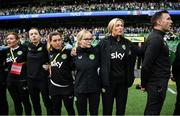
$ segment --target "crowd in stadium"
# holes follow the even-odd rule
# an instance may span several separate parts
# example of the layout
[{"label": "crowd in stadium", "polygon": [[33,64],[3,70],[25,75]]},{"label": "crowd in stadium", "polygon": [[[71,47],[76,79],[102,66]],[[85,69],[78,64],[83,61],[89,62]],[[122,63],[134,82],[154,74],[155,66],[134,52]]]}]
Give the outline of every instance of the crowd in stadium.
[{"label": "crowd in stadium", "polygon": [[[95,27],[89,28],[73,27],[68,28],[64,27],[61,27],[57,28],[43,28],[39,30],[42,38],[42,40],[46,40],[47,38],[47,36],[50,32],[57,31],[61,32],[65,38],[67,37],[72,39],[73,41],[79,31],[83,29],[87,29],[88,31],[92,32],[93,35],[98,38],[100,38],[96,36],[103,36],[104,38],[105,34],[106,36],[108,32],[106,27]],[[127,34],[148,34],[151,30],[151,26],[143,25],[139,25],[137,26],[129,26],[125,27],[124,33]],[[23,29],[19,29],[15,28],[17,29],[10,29],[4,30],[0,29],[0,41],[3,41],[5,38],[7,33],[11,31],[16,32],[17,32],[22,40],[28,40],[28,35],[27,31],[29,30]],[[172,32],[175,34],[179,35],[180,31],[180,27],[177,25],[175,25],[174,27],[173,25]]]},{"label": "crowd in stadium", "polygon": [[132,2],[116,3],[106,4],[108,3],[94,4],[84,4],[68,5],[64,5],[60,2],[50,2],[52,3],[40,4],[29,4],[25,6],[26,5],[19,5],[15,7],[4,8],[0,8],[0,15],[9,15],[28,14],[33,14],[44,13],[48,13],[67,12],[73,12],[88,11],[86,12],[95,11],[108,11],[127,10],[158,10],[162,9],[171,10],[179,10],[180,8],[180,3],[178,2],[175,3],[171,2],[162,2],[158,3],[154,2],[151,3],[147,2]]}]

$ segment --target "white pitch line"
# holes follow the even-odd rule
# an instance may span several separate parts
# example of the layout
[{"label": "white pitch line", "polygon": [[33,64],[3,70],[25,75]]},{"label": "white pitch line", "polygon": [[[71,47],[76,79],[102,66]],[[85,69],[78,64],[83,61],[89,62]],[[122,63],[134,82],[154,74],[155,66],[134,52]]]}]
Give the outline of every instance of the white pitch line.
[{"label": "white pitch line", "polygon": [[173,94],[176,95],[177,94],[176,91],[175,91],[170,88],[168,88],[168,91]]}]

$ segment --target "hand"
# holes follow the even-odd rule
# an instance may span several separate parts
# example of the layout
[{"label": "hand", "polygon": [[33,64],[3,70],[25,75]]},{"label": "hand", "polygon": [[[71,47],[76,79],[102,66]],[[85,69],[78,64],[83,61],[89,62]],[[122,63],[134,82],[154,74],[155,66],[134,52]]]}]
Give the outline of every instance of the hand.
[{"label": "hand", "polygon": [[48,71],[47,70],[49,69],[49,65],[45,64],[41,66],[45,69],[44,70]]},{"label": "hand", "polygon": [[71,52],[71,56],[76,56],[77,54],[76,49],[78,48],[72,48]]},{"label": "hand", "polygon": [[174,82],[175,82],[175,77],[174,79],[172,72],[170,75],[170,79]]},{"label": "hand", "polygon": [[144,92],[147,90],[143,87],[141,87],[141,91]]},{"label": "hand", "polygon": [[176,81],[174,77],[169,78],[174,82]]},{"label": "hand", "polygon": [[106,89],[104,88],[102,88],[102,93],[105,93],[106,91]]}]

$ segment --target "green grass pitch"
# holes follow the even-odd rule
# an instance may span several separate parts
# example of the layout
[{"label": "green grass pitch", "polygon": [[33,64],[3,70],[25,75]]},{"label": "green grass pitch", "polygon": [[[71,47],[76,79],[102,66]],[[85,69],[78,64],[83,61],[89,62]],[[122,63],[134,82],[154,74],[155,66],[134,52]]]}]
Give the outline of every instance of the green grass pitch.
[{"label": "green grass pitch", "polygon": [[[126,108],[126,115],[143,115],[146,102],[146,92],[142,92],[142,91],[136,89],[135,86],[138,82],[139,84],[139,80],[137,79],[134,84],[131,88],[129,88],[128,98]],[[166,99],[164,103],[163,108],[161,112],[161,115],[172,115],[174,110],[174,107],[176,99],[176,95],[172,93],[169,91],[167,91],[166,98]],[[8,93],[7,96],[8,94],[9,111],[9,115],[15,115],[14,106],[11,98]],[[175,91],[176,91],[176,87],[174,82],[170,81],[168,87]],[[99,107],[99,115],[102,115],[102,102],[101,100]],[[42,100],[41,98],[42,110],[44,115],[46,115],[45,106],[44,108]],[[62,115],[67,115],[67,113],[63,105],[62,111]],[[113,113],[114,115],[116,111],[115,110],[115,105],[114,103]],[[77,110],[76,110],[76,114],[77,114]],[[34,112],[31,113],[34,114]],[[75,108],[76,109],[76,106]]]}]

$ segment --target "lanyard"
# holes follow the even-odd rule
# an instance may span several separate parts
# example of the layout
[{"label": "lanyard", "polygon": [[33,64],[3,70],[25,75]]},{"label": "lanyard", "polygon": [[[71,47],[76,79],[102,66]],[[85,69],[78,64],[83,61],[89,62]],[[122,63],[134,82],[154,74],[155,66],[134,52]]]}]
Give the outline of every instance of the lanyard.
[{"label": "lanyard", "polygon": [[10,48],[10,52],[14,63],[15,61],[16,63],[16,60],[13,53],[12,48]]},{"label": "lanyard", "polygon": [[61,50],[61,52],[56,55],[52,62],[55,63],[56,61],[56,60],[60,54],[64,51],[65,47]]}]

